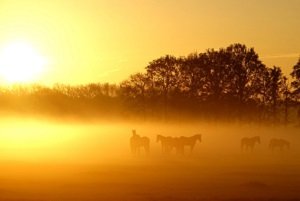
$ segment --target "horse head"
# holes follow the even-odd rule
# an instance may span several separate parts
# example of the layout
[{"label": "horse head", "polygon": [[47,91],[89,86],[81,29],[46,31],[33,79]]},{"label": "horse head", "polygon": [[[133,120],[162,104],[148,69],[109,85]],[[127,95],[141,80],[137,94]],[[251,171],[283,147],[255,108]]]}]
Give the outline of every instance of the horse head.
[{"label": "horse head", "polygon": [[202,140],[202,136],[203,135],[199,134],[194,135],[196,136],[196,140],[199,140],[200,143]]}]

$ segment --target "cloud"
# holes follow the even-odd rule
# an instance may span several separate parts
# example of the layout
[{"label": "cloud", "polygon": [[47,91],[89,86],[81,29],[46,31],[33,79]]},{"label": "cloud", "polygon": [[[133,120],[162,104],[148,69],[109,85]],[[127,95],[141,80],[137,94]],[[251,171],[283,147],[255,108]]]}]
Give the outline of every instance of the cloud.
[{"label": "cloud", "polygon": [[292,53],[288,54],[284,54],[274,55],[269,55],[263,56],[260,58],[265,59],[275,59],[290,58],[296,58],[300,57],[300,53]]},{"label": "cloud", "polygon": [[101,63],[98,65],[106,66],[106,68],[109,68],[110,66],[110,69],[104,70],[96,76],[99,78],[105,78],[110,76],[114,73],[122,70],[122,67],[120,66],[124,66],[128,61],[128,59],[119,57],[121,58],[100,58],[97,60]]}]

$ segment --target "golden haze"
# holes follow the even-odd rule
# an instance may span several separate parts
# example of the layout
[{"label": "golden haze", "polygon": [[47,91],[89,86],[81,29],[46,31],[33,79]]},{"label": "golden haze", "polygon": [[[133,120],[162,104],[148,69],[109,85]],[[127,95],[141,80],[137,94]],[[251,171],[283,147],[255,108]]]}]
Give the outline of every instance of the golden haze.
[{"label": "golden haze", "polygon": [[243,43],[250,47],[255,47],[264,62],[269,66],[276,65],[281,66],[286,74],[290,72],[292,66],[296,63],[300,48],[299,7],[299,1],[292,0],[287,3],[283,0],[275,1],[251,1],[247,2],[234,0],[209,2],[193,0],[177,2],[169,1],[127,1],[123,0],[119,1],[90,0],[84,1],[75,0],[51,1],[28,0],[24,1],[12,0],[1,0],[0,5],[0,49],[8,43],[12,43],[17,40],[23,40],[35,47],[40,54],[46,56],[49,61],[49,70],[36,80],[44,84],[62,83],[73,84],[81,84],[93,82],[110,82],[117,83],[127,78],[130,74],[140,71],[152,60],[166,54],[173,54],[177,56],[184,56],[190,52],[197,51],[203,52],[207,48],[215,48],[224,47],[236,42]]}]

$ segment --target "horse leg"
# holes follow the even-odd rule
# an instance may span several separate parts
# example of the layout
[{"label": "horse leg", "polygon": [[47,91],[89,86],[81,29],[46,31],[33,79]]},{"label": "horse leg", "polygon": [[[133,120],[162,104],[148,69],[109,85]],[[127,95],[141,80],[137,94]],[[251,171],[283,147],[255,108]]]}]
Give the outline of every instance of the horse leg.
[{"label": "horse leg", "polygon": [[245,145],[241,144],[241,152],[245,151],[244,150],[244,146]]},{"label": "horse leg", "polygon": [[149,149],[150,151],[149,145],[145,145],[147,146],[144,146],[146,155],[149,155]]},{"label": "horse leg", "polygon": [[180,145],[179,147],[178,145],[174,147],[177,155],[180,155],[181,154]]},{"label": "horse leg", "polygon": [[180,151],[183,156],[184,154],[184,146],[180,146]]},{"label": "horse leg", "polygon": [[136,153],[136,149],[135,146],[131,145],[131,153],[134,155]]},{"label": "horse leg", "polygon": [[150,151],[150,145],[148,143],[147,148],[147,155],[149,155]]},{"label": "horse leg", "polygon": [[193,153],[194,145],[190,145],[190,155]]},{"label": "horse leg", "polygon": [[169,145],[167,145],[166,148],[166,154],[170,154],[172,150],[171,146]]}]

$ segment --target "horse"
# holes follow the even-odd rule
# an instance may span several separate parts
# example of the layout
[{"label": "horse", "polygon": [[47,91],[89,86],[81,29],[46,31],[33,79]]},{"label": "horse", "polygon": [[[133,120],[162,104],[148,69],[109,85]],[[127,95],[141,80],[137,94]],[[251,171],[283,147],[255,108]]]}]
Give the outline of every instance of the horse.
[{"label": "horse", "polygon": [[180,136],[182,137],[173,137],[167,136],[157,135],[157,142],[160,142],[162,146],[162,152],[165,153],[170,153],[173,149],[173,148],[175,149],[177,154],[184,154],[184,147],[186,146],[190,146],[191,152],[192,153],[197,141],[201,142],[201,136],[202,135],[198,134],[190,137]]},{"label": "horse", "polygon": [[136,130],[132,130],[132,135],[130,139],[130,145],[132,154],[140,154],[140,147],[143,147],[144,149],[146,154],[148,155],[150,150],[150,140],[149,138],[144,136],[142,138],[140,135],[136,134]]},{"label": "horse", "polygon": [[165,137],[167,136],[157,135],[157,140],[155,140],[159,143],[160,142],[162,146],[162,152],[165,153],[170,153],[172,150],[174,146],[174,138],[169,136]]},{"label": "horse", "polygon": [[244,150],[244,146],[247,151],[249,147],[252,152],[253,150],[253,149],[256,143],[260,144],[260,137],[258,136],[254,136],[256,137],[250,137],[252,138],[245,137],[241,139],[241,149]]},{"label": "horse", "polygon": [[183,154],[184,154],[184,148],[185,146],[189,146],[190,148],[190,153],[192,153],[196,144],[197,141],[201,142],[202,141],[202,137],[201,134],[195,134],[197,135],[189,136],[191,137],[181,136],[175,140],[175,142],[176,144],[174,145],[176,148],[178,152],[178,153]]},{"label": "horse", "polygon": [[286,141],[288,140],[280,139],[273,138],[270,140],[269,147],[273,152],[275,148],[279,148],[281,152],[282,151],[284,151],[282,150],[286,147],[288,150],[290,147],[290,142]]}]

